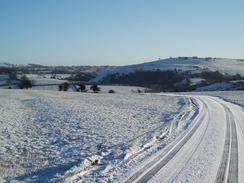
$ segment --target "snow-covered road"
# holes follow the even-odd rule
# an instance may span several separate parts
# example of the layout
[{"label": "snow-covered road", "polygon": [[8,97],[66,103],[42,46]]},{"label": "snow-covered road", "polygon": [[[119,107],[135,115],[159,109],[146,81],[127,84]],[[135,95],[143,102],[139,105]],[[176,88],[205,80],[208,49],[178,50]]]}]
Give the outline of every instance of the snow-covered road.
[{"label": "snow-covered road", "polygon": [[243,151],[244,147],[244,114],[241,107],[224,101],[216,97],[204,96],[188,96],[191,98],[196,100],[199,105],[200,111],[199,115],[194,119],[195,123],[184,136],[180,136],[175,144],[167,151],[163,151],[142,166],[130,175],[126,182],[217,182],[244,182],[244,155]]}]

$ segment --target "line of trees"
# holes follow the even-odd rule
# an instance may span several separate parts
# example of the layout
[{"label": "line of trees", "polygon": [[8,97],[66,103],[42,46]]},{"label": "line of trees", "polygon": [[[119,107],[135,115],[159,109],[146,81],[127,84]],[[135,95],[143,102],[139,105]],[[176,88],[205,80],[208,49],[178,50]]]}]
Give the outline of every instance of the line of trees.
[{"label": "line of trees", "polygon": [[176,84],[181,82],[184,78],[182,74],[181,74],[175,70],[171,70],[165,71],[157,70],[155,71],[137,71],[132,73],[120,75],[116,74],[112,74],[107,76],[102,83],[105,84],[119,84],[123,85],[140,86],[150,88],[154,87],[161,91],[164,90],[174,90]]},{"label": "line of trees", "polygon": [[[165,70],[167,71],[157,70],[146,71],[142,70],[127,74],[111,74],[104,78],[104,80],[100,83],[105,84],[117,84],[135,86],[139,86],[149,88],[151,92],[159,92],[164,91],[171,92],[169,91],[179,92],[192,91],[199,87],[208,85],[213,83],[222,82],[227,82],[237,80],[243,80],[244,78],[239,74],[231,75],[227,74],[223,74],[218,71],[213,71],[207,70],[197,73],[192,73],[189,71]],[[192,85],[189,78],[201,78],[205,80],[203,82],[196,85]]]}]

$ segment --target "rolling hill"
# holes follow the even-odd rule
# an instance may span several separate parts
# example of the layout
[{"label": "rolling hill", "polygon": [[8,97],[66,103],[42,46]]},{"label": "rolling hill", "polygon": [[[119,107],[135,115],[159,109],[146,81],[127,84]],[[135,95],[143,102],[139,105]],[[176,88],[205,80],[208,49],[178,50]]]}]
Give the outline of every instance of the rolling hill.
[{"label": "rolling hill", "polygon": [[138,64],[122,66],[109,69],[101,71],[96,77],[91,80],[91,82],[99,82],[103,80],[106,76],[113,74],[119,74],[117,75],[127,74],[138,71],[143,71],[164,70],[162,71],[169,70],[174,70],[185,71],[189,72],[194,73],[205,71],[218,71],[224,74],[228,74],[232,75],[239,74],[243,76],[244,76],[244,60],[242,59],[215,58],[211,58],[209,57],[205,58],[191,57],[179,57],[175,58],[171,58],[165,59],[149,62]]}]

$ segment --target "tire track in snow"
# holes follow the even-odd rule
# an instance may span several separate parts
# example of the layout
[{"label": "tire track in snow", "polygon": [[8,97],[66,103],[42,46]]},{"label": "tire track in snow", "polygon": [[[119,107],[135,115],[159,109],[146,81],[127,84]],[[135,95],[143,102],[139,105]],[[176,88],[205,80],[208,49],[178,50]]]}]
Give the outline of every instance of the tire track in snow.
[{"label": "tire track in snow", "polygon": [[[194,124],[194,125],[190,131],[174,146],[165,154],[162,154],[157,157],[152,161],[147,164],[142,168],[133,174],[125,183],[136,182],[140,183],[142,182],[146,182],[149,180],[163,167],[177,154],[184,145],[193,135],[201,124],[205,117],[207,112],[207,108],[206,104],[202,101],[201,101],[203,104],[203,114],[196,124]],[[141,178],[139,177],[143,174],[144,174]],[[136,179],[140,178],[139,179],[139,180]]]},{"label": "tire track in snow", "polygon": [[[201,137],[196,146],[193,152],[188,156],[189,158],[185,161],[185,165],[191,160],[191,158],[193,155],[198,149],[198,148],[203,140],[208,128],[209,124],[209,109],[207,107],[206,103],[202,101],[204,100],[200,99],[199,99],[205,106],[207,109],[208,116],[207,114],[208,120],[206,126],[203,133],[202,132]],[[179,175],[185,168],[186,167],[184,166],[178,171],[176,170],[174,174],[175,176],[173,180],[178,176],[176,175]],[[169,182],[168,180],[164,182]]]},{"label": "tire track in snow", "polygon": [[214,182],[218,183],[227,182],[231,182],[233,183],[238,182],[238,148],[237,137],[236,126],[233,114],[227,106],[223,104],[221,104],[224,108],[227,122],[226,127],[226,136],[222,158],[217,174],[216,181]]},{"label": "tire track in snow", "polygon": [[229,170],[228,177],[228,182],[233,182],[231,183],[238,182],[238,149],[237,134],[236,125],[234,119],[234,117],[232,113],[228,107],[229,115],[230,113],[231,127],[232,132],[231,130],[232,135],[231,140],[231,149]]},{"label": "tire track in snow", "polygon": [[230,134],[231,132],[230,127],[229,116],[226,110],[226,107],[225,109],[225,113],[227,121],[226,126],[226,134],[224,146],[224,149],[221,162],[218,170],[216,180],[215,182],[217,183],[224,182],[227,168],[228,164],[229,153],[230,149]]}]

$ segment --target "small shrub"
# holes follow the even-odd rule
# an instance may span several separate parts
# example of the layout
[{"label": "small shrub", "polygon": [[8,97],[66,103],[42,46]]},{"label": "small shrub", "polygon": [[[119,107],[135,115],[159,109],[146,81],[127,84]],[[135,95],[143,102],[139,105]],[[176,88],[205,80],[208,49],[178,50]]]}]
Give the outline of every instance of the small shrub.
[{"label": "small shrub", "polygon": [[31,80],[30,82],[29,78],[26,77],[28,76],[23,75],[20,80],[21,81],[20,86],[21,89],[27,89],[32,87]]},{"label": "small shrub", "polygon": [[98,165],[99,161],[100,160],[96,159],[95,160],[91,162],[92,167],[93,166]]},{"label": "small shrub", "polygon": [[132,88],[131,92],[134,93],[143,93],[143,91],[138,88],[139,89],[133,90]]},{"label": "small shrub", "polygon": [[63,84],[63,91],[68,91],[69,85],[70,84],[66,82],[64,83]]},{"label": "small shrub", "polygon": [[49,78],[53,79],[56,79],[56,75],[53,75]]},{"label": "small shrub", "polygon": [[142,90],[138,89],[137,88],[137,93],[142,93]]},{"label": "small shrub", "polygon": [[110,93],[115,93],[115,91],[111,89],[107,92]]},{"label": "small shrub", "polygon": [[67,82],[65,82],[60,85],[59,86],[59,91],[68,91],[69,85],[69,83]]},{"label": "small shrub", "polygon": [[81,83],[79,85],[78,83],[79,89],[80,92],[85,92],[86,91],[86,87],[85,84]]},{"label": "small shrub", "polygon": [[99,88],[97,84],[95,84],[90,87],[90,88],[94,93],[98,93],[100,90],[100,86]]}]

